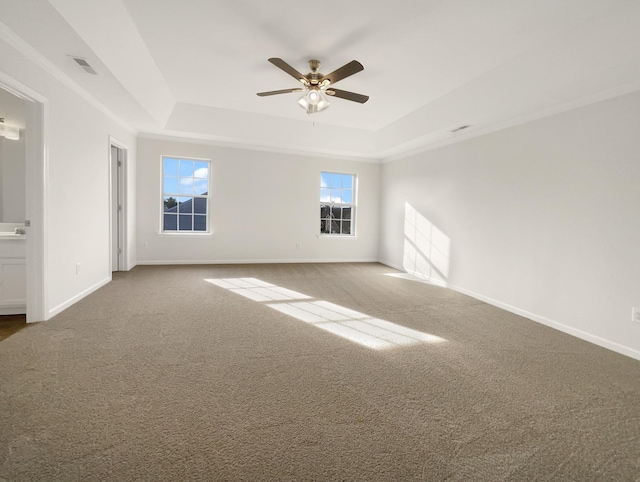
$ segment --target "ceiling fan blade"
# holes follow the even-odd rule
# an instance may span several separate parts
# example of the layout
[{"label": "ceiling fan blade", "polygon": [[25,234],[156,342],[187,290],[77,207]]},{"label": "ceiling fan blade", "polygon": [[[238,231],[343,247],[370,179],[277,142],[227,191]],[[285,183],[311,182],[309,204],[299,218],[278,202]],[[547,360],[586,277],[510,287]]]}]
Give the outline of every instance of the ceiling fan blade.
[{"label": "ceiling fan blade", "polygon": [[308,81],[304,75],[299,72],[283,60],[279,58],[269,58],[268,61],[293,77],[297,80],[308,86]]},{"label": "ceiling fan blade", "polygon": [[356,102],[363,104],[367,102],[369,98],[369,96],[351,92],[337,89],[331,88],[325,91],[328,95]]},{"label": "ceiling fan blade", "polygon": [[300,92],[304,90],[304,88],[294,88],[290,89],[284,89],[280,90],[263,92],[257,93],[258,96],[268,96],[280,94],[296,92]]},{"label": "ceiling fan blade", "polygon": [[359,62],[353,59],[352,61],[339,68],[331,73],[326,75],[319,80],[319,84],[326,80],[333,84],[360,71],[364,70],[363,65]]}]

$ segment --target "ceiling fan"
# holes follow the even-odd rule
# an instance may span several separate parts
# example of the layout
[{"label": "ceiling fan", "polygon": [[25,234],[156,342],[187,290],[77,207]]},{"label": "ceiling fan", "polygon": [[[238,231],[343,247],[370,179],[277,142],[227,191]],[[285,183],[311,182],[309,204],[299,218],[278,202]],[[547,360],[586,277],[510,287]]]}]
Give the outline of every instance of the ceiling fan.
[{"label": "ceiling fan", "polygon": [[330,105],[326,96],[331,96],[364,104],[368,100],[369,96],[333,88],[333,84],[364,69],[360,62],[353,60],[329,74],[325,75],[319,72],[320,60],[308,60],[311,71],[307,74],[303,75],[280,58],[269,58],[268,61],[302,83],[301,87],[256,93],[261,97],[294,92],[305,92],[305,95],[297,102],[310,114],[322,111]]}]

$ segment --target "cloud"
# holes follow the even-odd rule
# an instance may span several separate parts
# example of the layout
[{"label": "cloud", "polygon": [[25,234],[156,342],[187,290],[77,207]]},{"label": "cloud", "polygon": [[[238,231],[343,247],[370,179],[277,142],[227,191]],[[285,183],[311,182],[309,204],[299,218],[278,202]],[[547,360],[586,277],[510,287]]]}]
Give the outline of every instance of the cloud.
[{"label": "cloud", "polygon": [[203,167],[195,170],[194,175],[194,177],[199,178],[208,178],[208,167]]}]

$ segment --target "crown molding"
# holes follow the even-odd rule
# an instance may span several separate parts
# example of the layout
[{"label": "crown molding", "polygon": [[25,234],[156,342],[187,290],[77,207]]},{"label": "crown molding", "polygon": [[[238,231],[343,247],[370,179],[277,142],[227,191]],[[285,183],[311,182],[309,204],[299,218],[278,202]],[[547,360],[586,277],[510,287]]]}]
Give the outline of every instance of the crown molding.
[{"label": "crown molding", "polygon": [[279,145],[270,145],[239,140],[232,140],[210,135],[188,133],[177,131],[163,131],[161,132],[140,132],[137,138],[176,142],[180,142],[213,146],[225,148],[276,153],[301,156],[326,158],[356,162],[360,162],[380,164],[380,159],[374,158],[370,156],[362,155],[346,154],[342,152],[318,149],[303,149],[295,148]]}]

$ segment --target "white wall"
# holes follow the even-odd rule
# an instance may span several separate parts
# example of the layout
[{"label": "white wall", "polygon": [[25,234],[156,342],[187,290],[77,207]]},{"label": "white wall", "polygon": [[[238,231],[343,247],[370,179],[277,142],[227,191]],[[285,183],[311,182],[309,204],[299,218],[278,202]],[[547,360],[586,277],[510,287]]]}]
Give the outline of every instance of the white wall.
[{"label": "white wall", "polygon": [[0,137],[0,222],[2,222],[4,209],[3,206],[3,195],[4,187],[3,189],[4,184],[3,175],[3,145],[5,141],[5,137]]},{"label": "white wall", "polygon": [[8,140],[0,137],[0,184],[1,188],[0,193],[0,221],[17,223],[25,220],[26,195],[25,190],[26,186],[25,157],[25,144],[24,131],[21,131],[21,136],[19,140]]},{"label": "white wall", "polygon": [[[412,246],[418,245],[418,270],[464,292],[634,357],[640,358],[640,325],[631,322],[631,306],[640,307],[640,159],[640,93],[631,94],[414,156],[385,165],[382,172],[381,259],[392,265],[411,269],[413,260],[404,258],[405,244],[410,254]],[[413,210],[423,235],[413,236],[411,219],[405,230],[405,213]],[[429,241],[429,226],[434,239]]]},{"label": "white wall", "polygon": [[[145,138],[139,138],[138,143],[138,233],[138,263],[222,262],[321,261],[363,261],[378,260],[379,179],[380,168],[378,164],[301,156],[268,152],[217,147],[212,145]],[[161,155],[212,159],[212,215],[213,232],[211,236],[160,235],[161,189]],[[356,238],[319,238],[319,201],[320,174],[322,170],[351,173],[356,174],[358,179],[357,234]]]},{"label": "white wall", "polygon": [[[55,72],[45,62],[41,64],[32,61],[29,52],[22,53],[0,39],[1,72],[47,99],[47,116],[45,123],[48,158],[48,189],[46,201],[48,221],[46,234],[47,240],[47,283],[45,287],[48,296],[45,311],[51,315],[68,306],[111,278],[109,259],[109,134],[135,147],[135,136],[78,94],[50,72]],[[129,168],[135,171],[135,149],[129,151]],[[76,262],[81,264],[80,274],[76,274]],[[129,199],[136,199],[133,191]]]}]

